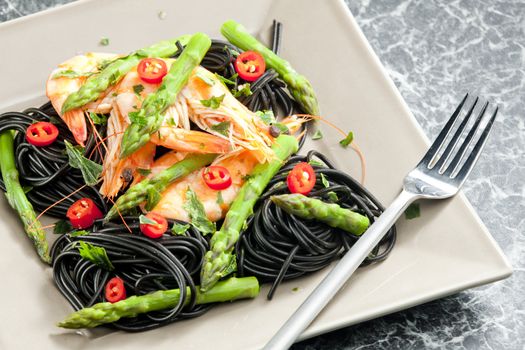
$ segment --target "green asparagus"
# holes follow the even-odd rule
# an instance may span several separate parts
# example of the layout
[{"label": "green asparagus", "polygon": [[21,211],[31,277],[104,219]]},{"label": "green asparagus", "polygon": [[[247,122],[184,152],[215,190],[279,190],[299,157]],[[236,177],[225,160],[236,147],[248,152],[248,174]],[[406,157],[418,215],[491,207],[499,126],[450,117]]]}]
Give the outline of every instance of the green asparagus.
[{"label": "green asparagus", "polygon": [[299,74],[292,68],[291,64],[277,55],[248,33],[245,27],[233,20],[229,20],[222,25],[221,32],[226,39],[233,44],[242,49],[255,51],[261,54],[265,60],[267,66],[274,69],[286,83],[292,95],[301,105],[306,112],[313,115],[319,115],[319,108],[316,95],[310,82],[303,76]]},{"label": "green asparagus", "polygon": [[[148,294],[140,296],[133,296],[115,303],[104,302],[96,304],[91,307],[82,309],[71,314],[63,321],[58,323],[59,327],[72,329],[85,328],[90,328],[109,323],[116,322],[121,318],[134,317],[143,313],[171,308],[176,306],[180,299],[180,289],[171,289],[173,290],[158,291]],[[197,287],[195,298],[198,305],[211,303],[232,301],[241,299],[254,298],[259,294],[259,284],[255,277],[236,278],[234,277],[218,283],[206,293],[201,293]],[[184,303],[185,305],[189,303],[191,296],[189,286]]]},{"label": "green asparagus", "polygon": [[248,217],[252,214],[254,205],[271,179],[283,165],[285,160],[291,155],[297,152],[298,148],[297,140],[293,136],[281,135],[276,140],[272,148],[275,153],[275,159],[263,164],[258,164],[253,170],[249,178],[241,188],[233,202],[227,214],[220,230],[213,235],[210,243],[211,249],[206,253],[201,272],[201,290],[206,291],[215,285],[219,279],[225,276],[231,271],[234,257],[232,251],[242,229]]},{"label": "green asparagus", "polygon": [[132,123],[126,130],[123,136],[121,150],[121,157],[128,156],[149,141],[151,135],[159,129],[163,121],[162,114],[171,103],[175,100],[177,95],[187,83],[191,73],[196,66],[198,66],[211,45],[211,41],[208,36],[202,33],[196,33],[192,37],[180,56],[172,65],[167,75],[164,77],[161,85],[157,91],[147,96],[140,110],[130,115]]},{"label": "green asparagus", "polygon": [[26,232],[28,236],[33,242],[39,256],[45,263],[50,263],[50,257],[48,249],[48,244],[46,240],[46,234],[37,218],[32,205],[28,200],[24,191],[19,181],[19,174],[15,164],[14,141],[14,137],[12,132],[8,130],[0,133],[0,169],[6,190],[6,196],[11,207],[17,211],[23,223]]},{"label": "green asparagus", "polygon": [[334,203],[327,203],[317,199],[305,196],[301,194],[285,194],[272,196],[271,199],[275,204],[290,214],[298,216],[305,219],[315,219],[323,222],[334,228],[339,228],[355,235],[360,235],[366,231],[370,224],[368,217],[362,215],[340,206]]},{"label": "green asparagus", "polygon": [[160,194],[164,191],[169,184],[193,171],[201,168],[211,163],[215,158],[216,154],[190,154],[183,160],[162,171],[151,178],[146,179],[131,187],[126,193],[119,197],[114,205],[106,215],[105,221],[108,221],[120,214],[125,213],[147,200],[147,209],[153,208],[156,203],[160,198]]},{"label": "green asparagus", "polygon": [[62,114],[72,109],[80,107],[90,102],[97,100],[104,91],[110,86],[116,83],[127,73],[138,64],[141,59],[148,57],[157,57],[162,58],[172,56],[177,52],[178,48],[176,44],[178,42],[182,45],[186,45],[191,37],[190,35],[184,35],[172,40],[162,41],[146,48],[141,49],[129,55],[114,60],[99,72],[90,76],[81,87],[78,91],[73,93],[68,96],[62,108]]}]

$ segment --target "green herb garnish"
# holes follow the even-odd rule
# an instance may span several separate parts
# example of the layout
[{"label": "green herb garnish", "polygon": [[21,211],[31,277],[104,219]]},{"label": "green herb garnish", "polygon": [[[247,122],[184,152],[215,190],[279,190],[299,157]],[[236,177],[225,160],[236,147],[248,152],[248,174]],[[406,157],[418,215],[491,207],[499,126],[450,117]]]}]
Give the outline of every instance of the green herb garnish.
[{"label": "green herb garnish", "polygon": [[190,224],[181,224],[177,222],[174,222],[171,232],[175,235],[184,235],[190,227]]},{"label": "green herb garnish", "polygon": [[94,112],[89,112],[88,116],[93,122],[93,124],[98,125],[106,125],[107,123],[107,118],[105,115],[101,114],[93,113]]},{"label": "green herb garnish", "polygon": [[78,72],[71,70],[65,70],[55,73],[51,78],[51,79],[55,79],[63,77],[71,78],[86,77],[87,77],[94,74],[94,72]]},{"label": "green herb garnish", "polygon": [[235,98],[239,97],[248,96],[252,95],[252,92],[250,88],[250,84],[248,83],[244,83],[246,84],[239,85],[236,90],[235,88],[232,92]]},{"label": "green herb garnish", "polygon": [[407,208],[404,213],[405,215],[405,219],[409,220],[414,219],[420,216],[421,215],[420,211],[420,207],[419,203],[411,203]]},{"label": "green herb garnish", "polygon": [[348,146],[353,140],[353,132],[350,131],[344,139],[339,142],[344,148],[348,147]]},{"label": "green herb garnish", "polygon": [[213,109],[218,109],[223,100],[225,96],[224,94],[220,96],[214,96],[209,99],[205,100],[200,100],[201,104],[205,106],[205,107],[209,107]]},{"label": "green herb garnish", "polygon": [[269,125],[275,122],[276,120],[273,111],[269,110],[265,110],[261,111],[258,111],[254,113],[266,124]]},{"label": "green herb garnish", "polygon": [[78,241],[80,246],[78,248],[81,257],[92,262],[96,265],[104,268],[111,271],[114,267],[108,257],[106,250],[102,247],[96,246],[84,241]]},{"label": "green herb garnish", "polygon": [[325,167],[325,164],[319,161],[312,159],[308,162],[308,163],[313,166]]},{"label": "green herb garnish", "polygon": [[55,234],[65,234],[73,230],[73,228],[69,220],[60,220],[55,223],[53,230],[54,235]]},{"label": "green herb garnish", "polygon": [[134,85],[133,88],[134,93],[138,96],[140,96],[141,92],[144,90],[144,86],[141,84],[136,84],[138,85]]},{"label": "green herb garnish", "polygon": [[339,201],[339,199],[336,193],[332,191],[331,191],[327,193],[328,199],[330,202],[335,203]]},{"label": "green herb garnish", "polygon": [[150,173],[151,175],[151,170],[149,169],[137,168],[137,172],[141,175],[145,177],[149,175]]},{"label": "green herb garnish", "polygon": [[102,165],[94,162],[84,157],[83,152],[83,148],[80,146],[74,146],[66,140],[64,140],[66,147],[66,152],[69,159],[69,165],[72,167],[80,170],[83,176],[84,181],[87,185],[92,186],[96,185],[98,182],[103,169]]},{"label": "green herb garnish", "polygon": [[158,222],[144,215],[140,215],[139,218],[139,223],[141,224],[154,225],[158,225]]},{"label": "green herb garnish", "polygon": [[188,188],[186,194],[186,201],[184,205],[184,208],[188,213],[191,220],[191,225],[193,226],[203,234],[213,234],[216,230],[216,225],[207,218],[203,205],[197,197],[194,191],[189,187]]},{"label": "green herb garnish", "polygon": [[89,231],[83,230],[77,230],[79,231],[74,231],[69,233],[69,234],[71,237],[75,237],[89,235],[90,233]]},{"label": "green herb garnish", "polygon": [[230,79],[226,78],[221,75],[220,75],[217,73],[215,73],[215,75],[224,85],[228,85],[235,86],[238,74],[236,73],[233,75],[232,75]]},{"label": "green herb garnish", "polygon": [[318,129],[319,130],[316,130],[312,137],[312,140],[318,140],[323,138],[323,136],[322,132]]},{"label": "green herb garnish", "polygon": [[104,46],[108,46],[109,44],[109,38],[105,37],[104,37],[99,41],[99,45]]},{"label": "green herb garnish", "polygon": [[222,191],[218,191],[217,196],[217,201],[216,199],[217,204],[221,205],[224,204],[224,200],[222,195]]},{"label": "green herb garnish", "polygon": [[221,134],[225,136],[228,136],[229,131],[230,127],[230,122],[228,121],[223,121],[210,127],[211,129],[212,130]]},{"label": "green herb garnish", "polygon": [[323,173],[321,173],[321,179],[322,183],[326,189],[327,188],[330,186],[329,181],[328,181]]}]

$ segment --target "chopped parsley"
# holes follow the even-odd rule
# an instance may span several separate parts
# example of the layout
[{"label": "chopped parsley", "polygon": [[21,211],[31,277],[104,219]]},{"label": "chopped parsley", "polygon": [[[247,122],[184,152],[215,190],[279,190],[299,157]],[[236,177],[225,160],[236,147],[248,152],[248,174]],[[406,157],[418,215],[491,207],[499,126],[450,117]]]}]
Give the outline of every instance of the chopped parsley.
[{"label": "chopped parsley", "polygon": [[141,224],[154,225],[158,225],[158,223],[154,220],[144,215],[140,215],[139,218],[139,223]]},{"label": "chopped parsley", "polygon": [[213,109],[218,109],[221,104],[225,96],[224,94],[220,96],[213,96],[209,99],[205,100],[200,100],[201,104],[205,106],[205,107],[209,107]]},{"label": "chopped parsley", "polygon": [[145,177],[149,175],[150,173],[151,175],[151,170],[149,169],[137,168],[137,172],[141,175]]},{"label": "chopped parsley", "polygon": [[339,199],[336,193],[332,191],[331,191],[327,193],[328,199],[330,202],[335,203],[339,201]]},{"label": "chopped parsley", "polygon": [[174,222],[171,232],[175,235],[183,235],[187,232],[190,227],[190,224],[183,224],[176,222]]},{"label": "chopped parsley", "polygon": [[225,136],[228,136],[229,131],[230,127],[230,122],[228,121],[223,121],[210,127],[211,129],[212,130],[221,134]]},{"label": "chopped parsley", "polygon": [[85,230],[77,230],[79,231],[74,231],[69,233],[70,236],[72,237],[76,237],[88,235],[90,234],[90,232]]},{"label": "chopped parsley", "polygon": [[312,159],[308,162],[308,163],[313,166],[325,167],[325,164],[316,160]]},{"label": "chopped parsley", "polygon": [[276,119],[274,115],[273,111],[269,110],[264,110],[262,111],[258,111],[254,113],[266,124],[269,125],[276,122]]},{"label": "chopped parsley", "polygon": [[108,46],[109,44],[109,38],[105,37],[104,37],[99,41],[99,45],[104,46]]},{"label": "chopped parsley", "polygon": [[138,84],[133,86],[133,90],[136,95],[140,96],[141,92],[144,90],[144,86],[142,84]]},{"label": "chopped parsley", "polygon": [[252,92],[250,88],[250,84],[249,83],[245,83],[246,84],[239,85],[236,90],[234,88],[232,92],[235,98],[239,97],[248,96],[252,95]]},{"label": "chopped parsley", "polygon": [[193,190],[189,186],[186,192],[186,201],[184,205],[184,208],[188,213],[191,221],[191,225],[194,227],[204,235],[209,234],[213,234],[216,230],[216,225],[208,219],[205,212],[204,207]]},{"label": "chopped parsley", "polygon": [[350,131],[344,139],[339,142],[344,148],[348,147],[348,145],[350,145],[353,140],[353,132]]},{"label": "chopped parsley", "polygon": [[74,146],[66,140],[64,140],[66,147],[66,152],[69,159],[69,165],[72,167],[80,170],[82,174],[84,180],[87,185],[92,186],[98,183],[101,174],[103,169],[102,165],[94,162],[84,157],[83,152],[84,149],[80,146]]},{"label": "chopped parsley", "polygon": [[318,140],[323,138],[323,135],[321,131],[319,130],[321,129],[317,129],[313,135],[312,138],[312,140]]},{"label": "chopped parsley", "polygon": [[224,200],[222,194],[222,193],[223,192],[219,191],[217,193],[217,201],[216,199],[217,204],[221,205],[224,204]]},{"label": "chopped parsley", "polygon": [[83,259],[88,260],[92,262],[96,265],[104,268],[111,271],[114,267],[108,257],[106,250],[102,247],[96,246],[84,241],[78,241],[80,246],[78,248],[80,255]]},{"label": "chopped parsley", "polygon": [[88,116],[93,122],[93,124],[98,125],[106,125],[107,123],[107,118],[105,115],[101,114],[93,113],[94,112],[89,112]]},{"label": "chopped parsley", "polygon": [[330,186],[329,182],[323,173],[321,173],[321,179],[322,183],[326,189],[327,188]]},{"label": "chopped parsley", "polygon": [[51,79],[55,79],[63,77],[70,78],[87,77],[94,74],[94,72],[78,72],[71,70],[63,70],[54,74]]},{"label": "chopped parsley", "polygon": [[215,72],[215,76],[225,85],[228,85],[235,86],[238,74],[236,73],[230,77],[230,79],[216,73]]},{"label": "chopped parsley", "polygon": [[420,211],[420,207],[419,203],[411,203],[407,208],[404,213],[405,215],[405,219],[409,220],[414,219],[420,216],[421,215]]},{"label": "chopped parsley", "polygon": [[227,45],[225,45],[223,50],[230,53],[233,57],[237,57],[240,53],[237,51],[233,49],[232,49]]},{"label": "chopped parsley", "polygon": [[56,222],[53,229],[53,233],[56,234],[64,234],[69,232],[73,230],[73,228],[69,220],[60,220]]}]

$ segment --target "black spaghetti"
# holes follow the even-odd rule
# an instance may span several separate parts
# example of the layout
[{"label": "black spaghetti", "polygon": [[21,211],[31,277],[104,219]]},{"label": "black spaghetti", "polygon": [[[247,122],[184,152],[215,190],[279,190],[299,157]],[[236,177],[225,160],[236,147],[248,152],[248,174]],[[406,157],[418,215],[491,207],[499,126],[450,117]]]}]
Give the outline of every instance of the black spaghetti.
[{"label": "black spaghetti", "polygon": [[[42,211],[61,200],[63,200],[45,212],[54,217],[63,218],[71,204],[77,200],[84,197],[92,198],[103,212],[107,212],[107,203],[101,196],[96,187],[86,186],[71,196],[69,195],[85,185],[80,171],[71,167],[66,156],[64,139],[75,144],[74,138],[49,102],[38,108],[29,108],[22,112],[9,112],[0,114],[0,132],[11,130],[17,131],[14,144],[16,163],[20,176],[21,183],[28,188],[27,197],[37,211]],[[52,122],[59,130],[61,137],[50,146],[42,147],[37,147],[30,144],[25,137],[27,127],[33,123],[40,121]],[[92,155],[91,160],[102,164],[103,147],[99,147],[100,151],[94,151],[96,140],[94,133],[90,133],[85,148],[85,156]],[[101,126],[98,130],[99,135],[105,135],[105,127]],[[0,177],[0,188],[5,191],[4,183]]]},{"label": "black spaghetti", "polygon": [[[271,195],[289,193],[285,181],[290,170],[299,162],[309,162],[314,168],[316,175],[316,184],[309,196],[336,203],[366,216],[373,222],[385,209],[373,195],[350,176],[339,170],[323,155],[316,151],[311,151],[305,156],[294,156],[288,162],[270,182],[265,192],[259,200],[253,217],[247,229],[242,234],[236,246],[238,269],[238,273],[242,276],[255,275],[259,280],[273,283],[267,298],[271,299],[276,289],[282,281],[295,278],[322,269],[347,252],[359,237],[317,221],[301,219],[287,213],[278,207],[269,199]],[[394,225],[379,245],[375,247],[371,254],[362,264],[365,265],[385,259],[393,248],[396,238],[396,230]],[[315,158],[323,162],[318,162]]]},{"label": "black spaghetti", "polygon": [[[104,287],[109,279],[116,276],[123,280],[128,295],[143,295],[154,291],[180,288],[181,296],[178,304],[170,309],[144,314],[134,318],[124,318],[112,324],[115,328],[132,332],[153,329],[178,320],[200,316],[208,310],[210,306],[195,305],[196,286],[204,254],[208,249],[208,243],[197,230],[190,227],[185,235],[166,235],[156,241],[141,235],[137,218],[124,218],[133,232],[129,233],[123,224],[110,223],[103,225],[97,222],[88,235],[74,236],[74,234],[65,234],[56,241],[52,248],[53,269],[56,286],[76,311],[104,300]],[[82,258],[77,248],[80,240],[105,249],[114,269],[110,271]],[[188,287],[191,295],[189,304],[184,306]]]}]

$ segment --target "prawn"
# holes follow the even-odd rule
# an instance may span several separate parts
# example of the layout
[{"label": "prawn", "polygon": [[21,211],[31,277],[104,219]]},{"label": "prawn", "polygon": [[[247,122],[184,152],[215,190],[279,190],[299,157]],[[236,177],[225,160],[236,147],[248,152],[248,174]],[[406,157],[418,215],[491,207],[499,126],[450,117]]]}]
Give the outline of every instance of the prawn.
[{"label": "prawn", "polygon": [[[259,163],[253,152],[249,150],[240,149],[223,156],[216,159],[212,164],[225,167],[229,172],[233,183],[226,189],[219,191],[214,190],[208,187],[204,180],[202,174],[205,168],[194,171],[178,181],[173,183],[163,192],[160,200],[152,210],[153,211],[167,218],[190,221],[189,215],[185,207],[186,200],[186,195],[188,188],[192,189],[199,200],[203,205],[207,218],[212,221],[217,221],[223,218],[237,194],[254,167]],[[152,175],[179,161],[185,157],[185,153],[175,152],[169,152],[158,159],[152,166]]]},{"label": "prawn", "polygon": [[[89,75],[97,71],[100,64],[105,61],[114,59],[118,55],[103,53],[90,53],[83,55],[78,55],[73,57],[58,65],[58,67],[52,71],[46,83],[46,94],[54,108],[69,128],[78,144],[83,145],[87,138],[87,129],[84,112],[82,108],[73,109],[65,113],[60,112],[64,103],[70,94],[77,91],[82,85]],[[97,101],[99,106],[107,94],[105,94]],[[98,111],[94,102],[91,106],[92,109]],[[107,113],[107,109],[101,112]]]},{"label": "prawn", "polygon": [[[162,126],[152,137],[148,143],[126,158],[120,158],[122,138],[126,129],[131,124],[130,115],[139,109],[146,96],[156,91],[160,85],[146,83],[141,80],[135,68],[126,74],[113,90],[111,102],[112,106],[108,120],[107,133],[108,137],[107,146],[108,150],[104,159],[102,176],[103,182],[99,192],[110,198],[117,195],[122,188],[136,178],[140,177],[137,169],[147,170],[151,167],[157,146],[162,146],[179,151],[199,153],[226,153],[230,151],[230,144],[226,141],[208,133],[191,130],[186,103],[182,97],[177,99],[164,113]],[[168,64],[173,60],[166,60]]]}]

